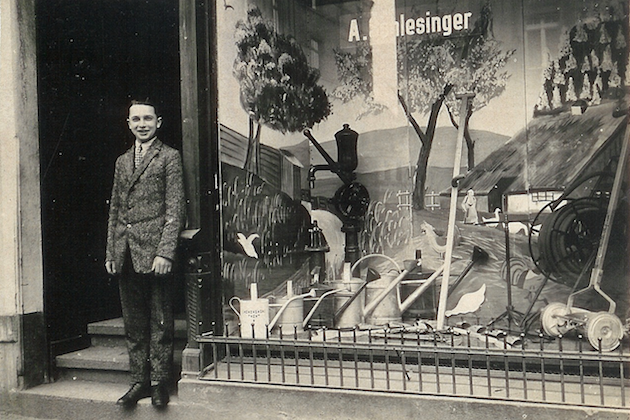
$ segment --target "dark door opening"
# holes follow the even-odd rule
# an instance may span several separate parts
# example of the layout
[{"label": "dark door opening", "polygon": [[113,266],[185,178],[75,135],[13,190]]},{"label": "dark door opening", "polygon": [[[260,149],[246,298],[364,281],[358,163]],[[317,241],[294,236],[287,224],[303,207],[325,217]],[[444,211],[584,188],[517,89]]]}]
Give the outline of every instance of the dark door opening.
[{"label": "dark door opening", "polygon": [[87,323],[120,315],[117,281],[107,277],[104,266],[108,205],[115,159],[133,143],[125,121],[130,98],[150,98],[159,105],[164,121],[159,135],[162,140],[181,150],[181,140],[178,29],[178,0],[129,1],[123,0],[36,0],[36,15],[43,235],[44,239],[45,312],[53,355],[77,347],[85,340]]},{"label": "dark door opening", "polygon": [[509,210],[503,208],[503,195],[507,188],[514,182],[515,177],[501,178],[495,185],[493,189],[488,193],[488,205],[487,212],[494,212],[497,208],[502,210],[502,211],[506,212]]}]

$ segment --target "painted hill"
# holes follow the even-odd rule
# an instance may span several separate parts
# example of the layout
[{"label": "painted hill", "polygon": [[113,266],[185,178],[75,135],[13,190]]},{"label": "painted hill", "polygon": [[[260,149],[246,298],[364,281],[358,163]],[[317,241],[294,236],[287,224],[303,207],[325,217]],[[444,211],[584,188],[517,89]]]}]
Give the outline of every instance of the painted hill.
[{"label": "painted hill", "polygon": [[[357,169],[357,173],[368,173],[377,172],[415,165],[420,148],[420,141],[411,127],[405,126],[400,128],[369,131],[364,133],[360,133],[358,143],[359,165]],[[451,127],[437,127],[435,138],[429,163],[429,167],[452,168],[457,131]],[[471,135],[476,141],[476,161],[480,162],[487,157],[490,153],[504,145],[509,137],[482,130],[471,130]],[[289,151],[307,167],[311,164],[321,164],[326,163],[317,151],[312,152],[309,160],[308,141],[306,140],[298,144],[284,148]],[[336,143],[332,140],[321,143],[323,147],[335,160],[337,157]],[[466,150],[464,146],[462,163],[466,164]],[[326,178],[328,174],[322,173],[321,177]]]}]

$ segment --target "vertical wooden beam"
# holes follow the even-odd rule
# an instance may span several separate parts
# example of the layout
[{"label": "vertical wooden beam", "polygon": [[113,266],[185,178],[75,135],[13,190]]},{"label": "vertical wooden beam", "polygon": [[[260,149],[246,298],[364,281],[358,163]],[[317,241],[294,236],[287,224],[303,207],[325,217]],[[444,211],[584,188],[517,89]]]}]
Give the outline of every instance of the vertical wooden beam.
[{"label": "vertical wooden beam", "polygon": [[197,335],[213,330],[216,334],[221,332],[222,319],[220,204],[220,192],[218,104],[216,26],[216,12],[214,0],[179,0],[180,18],[180,45],[182,116],[183,156],[188,204],[188,230],[184,232],[183,239],[187,262],[186,271],[186,292],[188,323],[188,343],[183,355],[183,375],[198,375],[207,360],[196,340]]},{"label": "vertical wooden beam", "polygon": [[182,143],[182,152],[185,171],[185,180],[188,216],[188,227],[192,229],[198,229],[202,226],[200,222],[199,171],[199,125],[197,85],[197,53],[196,12],[194,0],[179,0],[179,29],[181,96]]}]

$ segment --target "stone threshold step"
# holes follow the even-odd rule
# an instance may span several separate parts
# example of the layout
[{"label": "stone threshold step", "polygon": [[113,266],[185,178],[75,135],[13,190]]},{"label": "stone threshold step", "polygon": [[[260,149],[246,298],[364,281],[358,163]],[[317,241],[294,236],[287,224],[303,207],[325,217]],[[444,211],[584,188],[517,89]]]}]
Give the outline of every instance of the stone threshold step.
[{"label": "stone threshold step", "polygon": [[[124,327],[122,317],[110,319],[96,322],[88,324],[88,335],[101,335],[124,336]],[[186,339],[187,335],[187,324],[185,319],[175,319],[175,339]]]},{"label": "stone threshold step", "polygon": [[126,347],[115,347],[95,346],[61,355],[56,357],[57,367],[62,368],[89,369],[124,371],[129,371],[129,359]]},{"label": "stone threshold step", "polygon": [[[129,359],[126,347],[121,346],[117,347],[97,346],[93,346],[80,350],[57,356],[56,360],[58,368],[86,369],[93,370],[129,371]],[[174,362],[175,366],[181,366],[182,353],[180,349],[174,350]]]}]

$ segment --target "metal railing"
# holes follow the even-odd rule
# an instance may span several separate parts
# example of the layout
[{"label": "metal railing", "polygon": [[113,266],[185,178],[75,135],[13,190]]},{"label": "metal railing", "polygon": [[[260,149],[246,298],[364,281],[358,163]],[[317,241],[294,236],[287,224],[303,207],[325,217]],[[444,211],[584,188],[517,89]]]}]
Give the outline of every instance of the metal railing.
[{"label": "metal railing", "polygon": [[288,335],[282,333],[261,339],[205,334],[197,339],[209,358],[199,379],[213,381],[225,381],[392,392],[411,394],[442,395],[516,401],[541,402],[594,407],[627,408],[630,395],[629,369],[630,353],[621,348],[610,353],[594,350],[581,335],[568,339],[561,337],[554,339],[542,336],[527,338],[523,334],[516,340],[510,340],[507,335],[497,338],[486,333],[481,340],[469,332],[463,334],[453,329],[441,333],[413,331],[404,328],[371,330],[324,330],[295,332]]}]

